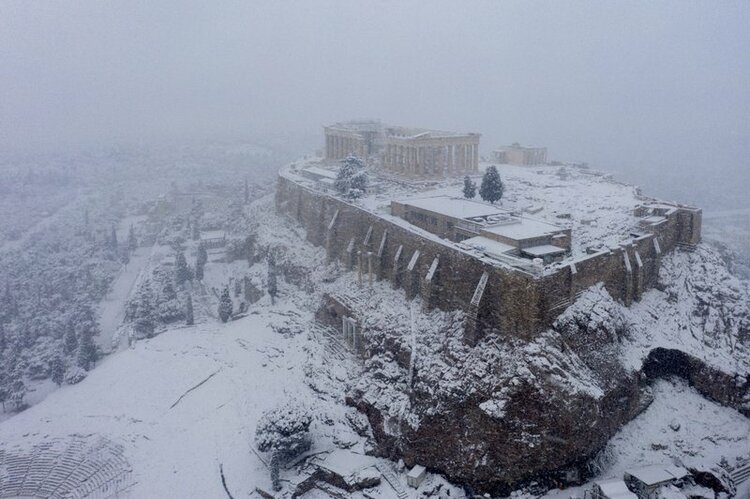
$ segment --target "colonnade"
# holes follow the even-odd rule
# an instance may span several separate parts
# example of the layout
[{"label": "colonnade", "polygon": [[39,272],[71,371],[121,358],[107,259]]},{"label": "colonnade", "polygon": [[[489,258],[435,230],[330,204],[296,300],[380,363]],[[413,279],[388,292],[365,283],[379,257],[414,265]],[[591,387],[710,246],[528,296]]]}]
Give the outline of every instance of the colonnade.
[{"label": "colonnade", "polygon": [[386,170],[401,174],[419,176],[450,176],[465,173],[473,173],[478,171],[479,156],[477,143],[464,143],[425,145],[399,144],[390,143],[385,146],[383,158],[383,165]]},{"label": "colonnade", "polygon": [[342,135],[330,134],[326,134],[326,159],[331,159],[335,160],[345,158],[351,155],[354,155],[362,157],[366,156],[366,144],[361,138],[349,137]]}]

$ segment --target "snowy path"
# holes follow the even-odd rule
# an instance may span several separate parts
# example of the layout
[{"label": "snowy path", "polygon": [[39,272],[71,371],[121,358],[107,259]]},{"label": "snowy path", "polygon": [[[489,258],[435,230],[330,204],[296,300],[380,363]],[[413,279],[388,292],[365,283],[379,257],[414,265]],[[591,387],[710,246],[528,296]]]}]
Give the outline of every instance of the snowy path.
[{"label": "snowy path", "polygon": [[148,263],[153,252],[152,248],[140,247],[131,255],[130,262],[122,268],[112,284],[110,291],[99,304],[99,321],[101,333],[97,338],[97,344],[104,352],[108,353],[116,348],[112,343],[116,333],[125,318],[125,305],[138,280],[139,276]]}]

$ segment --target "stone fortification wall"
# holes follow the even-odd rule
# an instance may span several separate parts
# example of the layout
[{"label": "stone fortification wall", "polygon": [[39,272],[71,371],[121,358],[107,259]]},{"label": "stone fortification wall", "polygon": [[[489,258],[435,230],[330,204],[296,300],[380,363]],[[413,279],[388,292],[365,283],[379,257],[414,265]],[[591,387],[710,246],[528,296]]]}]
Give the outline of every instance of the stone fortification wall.
[{"label": "stone fortification wall", "polygon": [[650,233],[633,237],[618,246],[601,251],[536,276],[518,269],[498,266],[470,255],[424,231],[377,215],[337,198],[304,186],[283,174],[279,176],[276,194],[276,210],[294,218],[305,228],[308,242],[326,248],[329,259],[338,259],[348,268],[362,273],[365,284],[371,272],[376,279],[388,279],[394,287],[403,288],[408,299],[420,294],[426,306],[449,310],[462,309],[467,315],[467,342],[474,343],[486,329],[528,338],[550,326],[554,320],[583,290],[602,281],[610,294],[627,305],[638,299],[644,291],[656,285],[662,255],[678,246],[696,244],[700,239],[700,209],[674,207],[661,223],[649,227]]},{"label": "stone fortification wall", "polygon": [[544,327],[540,322],[540,300],[537,283],[533,276],[524,272],[501,268],[480,260],[449,245],[442,243],[429,234],[421,235],[412,230],[341,200],[305,187],[281,175],[278,181],[276,196],[277,211],[291,216],[305,228],[307,240],[316,245],[326,247],[330,259],[337,259],[350,269],[363,272],[364,283],[371,268],[376,279],[388,279],[394,287],[403,288],[408,299],[420,294],[426,306],[448,310],[463,309],[469,317],[468,340],[473,343],[480,331],[490,328],[502,333],[530,337]]}]

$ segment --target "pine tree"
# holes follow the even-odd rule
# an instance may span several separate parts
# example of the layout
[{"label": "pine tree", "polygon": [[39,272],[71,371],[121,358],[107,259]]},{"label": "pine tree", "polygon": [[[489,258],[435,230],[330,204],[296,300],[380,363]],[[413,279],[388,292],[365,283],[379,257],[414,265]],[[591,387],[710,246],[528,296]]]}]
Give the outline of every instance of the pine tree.
[{"label": "pine tree", "polygon": [[208,257],[206,248],[205,244],[201,243],[198,248],[195,267],[195,276],[198,281],[202,281],[204,277],[204,269],[207,262]]},{"label": "pine tree", "polygon": [[248,184],[247,177],[245,177],[244,182],[244,202],[246,205],[249,204],[250,195],[249,194],[249,188]]},{"label": "pine tree", "polygon": [[192,296],[189,293],[187,297],[186,311],[185,315],[186,319],[186,324],[189,325],[193,325],[194,323],[194,316]]},{"label": "pine tree", "polygon": [[337,191],[347,197],[352,198],[359,198],[366,192],[368,183],[368,176],[363,161],[358,157],[350,156],[343,160],[336,179],[334,186]]},{"label": "pine tree", "polygon": [[64,378],[64,364],[61,357],[58,355],[53,358],[50,368],[51,380],[60,387],[62,383]]},{"label": "pine tree", "polygon": [[128,239],[128,246],[131,252],[136,250],[138,246],[137,239],[135,233],[134,226],[131,224],[129,228]]},{"label": "pine tree", "polygon": [[495,166],[491,165],[487,169],[483,177],[479,192],[480,195],[483,200],[488,201],[493,204],[502,198],[504,187],[497,170]]},{"label": "pine tree", "polygon": [[225,286],[222,292],[220,299],[218,310],[218,314],[221,321],[225,323],[228,321],[232,314],[233,310],[233,304],[230,296],[229,287]]},{"label": "pine tree", "polygon": [[111,228],[111,235],[110,240],[111,250],[116,251],[118,247],[118,243],[116,229],[114,225]]},{"label": "pine tree", "polygon": [[188,266],[184,253],[180,251],[176,254],[175,261],[175,282],[179,285],[177,286],[182,286],[185,282],[192,279],[192,274]]},{"label": "pine tree", "polygon": [[464,176],[464,182],[463,193],[464,197],[468,199],[472,199],[475,197],[477,188],[476,185],[469,176]]}]

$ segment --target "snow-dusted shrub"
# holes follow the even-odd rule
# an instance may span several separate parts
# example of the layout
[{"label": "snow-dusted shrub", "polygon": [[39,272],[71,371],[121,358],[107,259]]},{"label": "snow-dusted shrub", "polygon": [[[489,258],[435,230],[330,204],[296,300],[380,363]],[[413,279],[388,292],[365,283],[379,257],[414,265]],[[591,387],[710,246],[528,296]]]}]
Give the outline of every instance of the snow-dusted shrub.
[{"label": "snow-dusted shrub", "polygon": [[87,371],[80,367],[76,366],[72,366],[66,371],[64,379],[65,383],[72,385],[80,382],[87,377]]},{"label": "snow-dusted shrub", "polygon": [[311,446],[311,441],[309,433],[309,429],[312,422],[312,415],[310,409],[303,405],[290,401],[288,401],[265,412],[258,421],[255,437],[255,442],[259,450],[265,452],[272,451],[285,459],[290,459],[308,450]]}]

